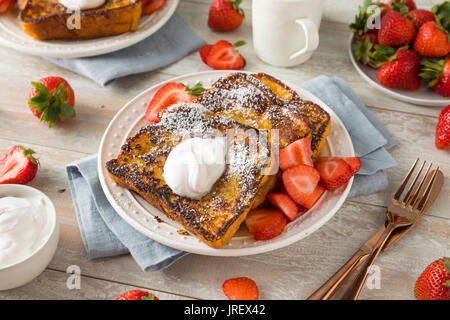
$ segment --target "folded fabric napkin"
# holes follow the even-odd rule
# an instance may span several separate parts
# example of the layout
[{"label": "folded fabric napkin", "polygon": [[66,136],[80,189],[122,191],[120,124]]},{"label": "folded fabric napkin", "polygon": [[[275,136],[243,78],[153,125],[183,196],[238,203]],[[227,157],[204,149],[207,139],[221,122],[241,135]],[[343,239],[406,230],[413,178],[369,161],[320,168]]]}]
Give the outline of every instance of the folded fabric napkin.
[{"label": "folded fabric napkin", "polygon": [[342,121],[348,132],[352,140],[356,155],[361,159],[362,166],[355,178],[349,197],[354,197],[360,195],[365,195],[377,192],[386,189],[388,184],[387,176],[384,169],[397,165],[395,161],[387,151],[389,149],[397,144],[398,142],[383,125],[365,106],[355,93],[345,81],[337,77],[319,76],[303,84],[302,87],[311,92],[328,105],[338,116]]},{"label": "folded fabric napkin", "polygon": [[205,44],[204,40],[196,35],[176,12],[167,23],[159,30],[151,36],[136,44],[127,48],[118,51],[103,55],[90,57],[69,59],[53,58],[46,58],[46,60],[64,68],[80,74],[93,80],[103,86],[108,84],[115,79],[129,75],[151,71],[171,64],[179,60],[190,53],[196,51]]},{"label": "folded fabric napkin", "polygon": [[[166,267],[182,257],[187,253],[170,248],[151,240],[134,229],[115,212],[104,195],[98,176],[97,167],[97,156],[93,155],[67,165],[67,174],[78,221],[86,250],[89,259],[119,255],[129,252],[144,271],[155,271]],[[321,76],[304,84],[303,87],[311,92],[328,104],[344,123],[352,139],[356,153],[362,159],[362,167],[360,172],[356,177],[351,192],[351,196],[371,193],[387,188],[387,179],[384,169],[393,166],[395,162],[386,150],[396,144],[397,142],[378,120],[370,113],[348,85],[341,79]]]}]

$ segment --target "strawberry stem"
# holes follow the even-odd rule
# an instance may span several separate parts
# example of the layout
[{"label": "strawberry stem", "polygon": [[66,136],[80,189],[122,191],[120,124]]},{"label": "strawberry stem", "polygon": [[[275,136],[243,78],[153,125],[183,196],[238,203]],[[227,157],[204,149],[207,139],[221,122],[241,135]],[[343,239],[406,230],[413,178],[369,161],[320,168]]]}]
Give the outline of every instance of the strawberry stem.
[{"label": "strawberry stem", "polygon": [[33,156],[36,152],[33,150],[29,148],[26,148],[21,145],[18,146],[23,150],[23,152],[24,156],[30,160],[33,164],[38,165],[40,164],[38,159]]},{"label": "strawberry stem", "polygon": [[186,86],[186,92],[191,95],[194,96],[200,96],[206,89],[203,87],[201,82],[199,82],[194,85],[194,86],[190,88]]}]

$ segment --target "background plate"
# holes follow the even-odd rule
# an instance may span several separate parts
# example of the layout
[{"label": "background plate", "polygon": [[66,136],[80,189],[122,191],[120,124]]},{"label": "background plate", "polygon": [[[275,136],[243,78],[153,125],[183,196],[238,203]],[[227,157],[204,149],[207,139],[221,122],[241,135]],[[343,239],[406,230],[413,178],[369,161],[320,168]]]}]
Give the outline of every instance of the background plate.
[{"label": "background plate", "polygon": [[432,89],[426,87],[426,81],[423,81],[420,90],[412,91],[386,88],[379,83],[376,77],[377,70],[364,65],[357,61],[351,47],[353,40],[353,35],[351,35],[349,43],[349,55],[352,63],[360,75],[373,87],[379,91],[392,97],[398,100],[413,104],[424,106],[430,106],[443,107],[449,104],[450,100],[440,95]]},{"label": "background plate", "polygon": [[[228,244],[219,249],[212,248],[203,243],[195,236],[179,234],[177,230],[184,229],[181,225],[171,220],[134,192],[120,187],[110,179],[105,168],[105,163],[111,159],[116,157],[127,138],[134,135],[142,127],[149,123],[143,117],[149,102],[156,91],[167,82],[181,82],[189,86],[191,86],[200,81],[206,88],[219,78],[227,75],[231,71],[208,71],[174,78],[158,84],[146,90],[133,99],[122,108],[111,121],[100,143],[98,168],[100,181],[106,196],[119,215],[137,230],[147,236],[165,245],[181,250],[198,254],[217,256],[241,256],[266,252],[286,246],[307,236],[316,230],[330,219],[337,211],[345,200],[353,182],[353,178],[345,185],[335,191],[326,191],[315,205],[307,213],[288,224],[282,235],[267,241],[256,241],[243,225]],[[354,149],[350,138],[343,124],[334,112],[325,104],[312,94],[296,85],[286,82],[286,84],[296,91],[303,99],[312,101],[320,106],[330,114],[332,126],[330,135],[328,135],[326,153],[338,156],[354,156]],[[159,218],[163,222],[158,222]]]},{"label": "background plate", "polygon": [[178,5],[179,0],[167,0],[166,4],[162,10],[158,11],[151,15],[141,18],[139,22],[139,28],[135,31],[113,36],[81,40],[61,40],[41,41],[35,40],[23,32],[17,17],[17,11],[7,13],[0,15],[0,43],[22,52],[33,55],[58,58],[75,58],[99,55],[116,51],[132,45],[148,37],[157,31],[168,21],[175,11]]}]

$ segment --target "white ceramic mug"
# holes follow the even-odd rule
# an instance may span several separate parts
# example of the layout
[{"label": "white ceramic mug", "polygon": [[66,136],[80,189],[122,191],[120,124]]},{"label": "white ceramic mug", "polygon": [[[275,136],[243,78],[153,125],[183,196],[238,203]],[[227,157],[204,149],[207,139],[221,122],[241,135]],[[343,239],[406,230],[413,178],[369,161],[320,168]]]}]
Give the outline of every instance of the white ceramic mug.
[{"label": "white ceramic mug", "polygon": [[253,40],[256,53],[263,61],[270,64],[283,67],[287,67],[301,64],[310,58],[314,50],[316,50],[319,44],[319,36],[318,32],[320,25],[322,14],[323,0],[252,0],[252,7]]}]

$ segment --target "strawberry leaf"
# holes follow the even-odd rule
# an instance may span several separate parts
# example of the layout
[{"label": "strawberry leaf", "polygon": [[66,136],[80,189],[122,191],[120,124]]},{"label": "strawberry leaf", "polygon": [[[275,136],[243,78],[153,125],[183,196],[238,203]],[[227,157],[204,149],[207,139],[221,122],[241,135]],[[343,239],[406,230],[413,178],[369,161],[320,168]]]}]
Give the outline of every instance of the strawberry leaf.
[{"label": "strawberry leaf", "polygon": [[144,296],[140,299],[143,300],[155,300],[156,296],[154,294],[150,293],[149,294],[148,296]]},{"label": "strawberry leaf", "polygon": [[59,118],[63,121],[67,119],[68,118],[74,118],[76,115],[75,109],[71,105],[67,104],[62,104],[60,108],[61,108]]},{"label": "strawberry leaf", "polygon": [[24,156],[30,160],[33,164],[38,165],[39,165],[39,160],[33,156],[36,152],[33,150],[28,148],[28,149],[24,147],[21,145],[18,146],[23,150],[23,152]]},{"label": "strawberry leaf", "polygon": [[244,40],[241,40],[236,42],[232,45],[235,47],[238,47],[243,46],[247,44]]},{"label": "strawberry leaf", "polygon": [[192,87],[191,88],[187,87],[186,88],[187,93],[193,96],[200,96],[205,90],[205,89],[202,85],[202,83],[198,82]]},{"label": "strawberry leaf", "polygon": [[439,5],[436,5],[431,9],[435,16],[435,19],[439,26],[443,28],[443,30],[447,32],[448,33],[450,33],[450,3],[449,1],[445,1],[445,2]]},{"label": "strawberry leaf", "polygon": [[245,16],[245,14],[242,8],[240,8],[240,4],[241,4],[243,0],[225,0],[226,2],[230,2],[232,5],[234,10],[238,11],[238,13],[244,16]]}]

